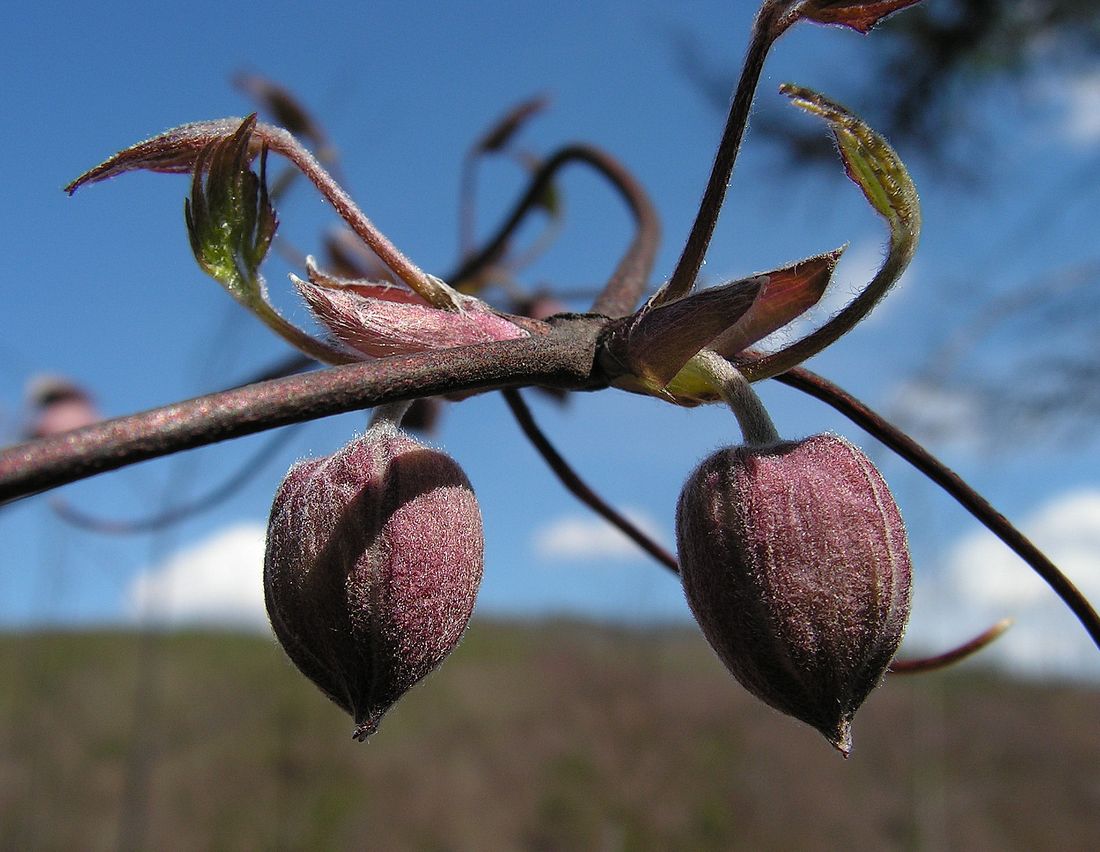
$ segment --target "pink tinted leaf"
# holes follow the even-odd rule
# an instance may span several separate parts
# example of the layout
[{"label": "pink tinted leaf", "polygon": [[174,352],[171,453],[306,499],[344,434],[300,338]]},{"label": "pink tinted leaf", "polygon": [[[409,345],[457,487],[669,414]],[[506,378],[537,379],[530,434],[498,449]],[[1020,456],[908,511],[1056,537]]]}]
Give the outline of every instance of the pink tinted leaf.
[{"label": "pink tinted leaf", "polygon": [[767,280],[749,310],[732,326],[712,341],[709,348],[728,358],[733,356],[797,318],[817,303],[824,293],[844,248],[806,259],[763,275]]},{"label": "pink tinted leaf", "polygon": [[419,305],[429,305],[424,298],[407,287],[385,279],[379,280],[358,278],[350,279],[330,274],[321,270],[312,257],[306,257],[307,274],[310,283],[325,288],[350,291],[364,297],[373,298]]},{"label": "pink tinted leaf", "polygon": [[820,23],[844,25],[863,33],[867,33],[883,18],[895,12],[920,2],[920,0],[807,0],[798,11],[800,16]]},{"label": "pink tinted leaf", "polygon": [[464,302],[460,312],[440,310],[425,304],[416,304],[363,295],[352,289],[323,287],[292,276],[292,281],[316,317],[338,341],[353,350],[369,357],[384,357],[460,346],[476,343],[527,337],[527,332],[491,310],[481,300],[471,299]]},{"label": "pink tinted leaf", "polygon": [[[203,150],[212,143],[233,135],[241,126],[244,118],[227,118],[215,120],[195,122],[179,126],[123,150],[78,177],[64,188],[70,196],[80,187],[112,178],[129,171],[142,170],[167,173],[190,173]],[[248,154],[250,159],[260,152],[261,142],[254,137],[250,142]]]}]

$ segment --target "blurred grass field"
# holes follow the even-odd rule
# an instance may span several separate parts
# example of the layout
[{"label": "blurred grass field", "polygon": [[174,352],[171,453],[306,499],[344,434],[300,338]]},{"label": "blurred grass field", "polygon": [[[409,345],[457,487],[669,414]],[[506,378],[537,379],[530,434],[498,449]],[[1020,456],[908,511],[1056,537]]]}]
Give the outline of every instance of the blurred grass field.
[{"label": "blurred grass field", "polygon": [[697,634],[689,630],[629,630],[566,621],[525,624],[476,620],[465,641],[444,666],[390,712],[376,737],[364,746],[351,741],[352,723],[293,669],[271,639],[216,633],[137,634],[120,632],[9,634],[0,638],[0,847],[6,850],[51,849],[717,850],[722,849],[1098,849],[1100,839],[1100,691],[1013,682],[972,669],[891,680],[873,695],[856,720],[854,756],[846,762],[815,732],[760,705],[733,682]]}]

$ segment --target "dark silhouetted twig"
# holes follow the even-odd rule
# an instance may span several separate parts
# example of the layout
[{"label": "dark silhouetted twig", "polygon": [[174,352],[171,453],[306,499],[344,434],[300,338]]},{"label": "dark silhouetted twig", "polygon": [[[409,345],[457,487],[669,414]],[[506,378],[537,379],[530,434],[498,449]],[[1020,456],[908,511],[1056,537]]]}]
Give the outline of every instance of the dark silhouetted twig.
[{"label": "dark silhouetted twig", "polygon": [[535,421],[531,412],[518,390],[509,388],[502,392],[511,412],[523,432],[567,490],[624,534],[663,565],[675,573],[679,573],[679,565],[675,556],[664,548],[607,502],[582,480],[569,464],[557,451]]}]

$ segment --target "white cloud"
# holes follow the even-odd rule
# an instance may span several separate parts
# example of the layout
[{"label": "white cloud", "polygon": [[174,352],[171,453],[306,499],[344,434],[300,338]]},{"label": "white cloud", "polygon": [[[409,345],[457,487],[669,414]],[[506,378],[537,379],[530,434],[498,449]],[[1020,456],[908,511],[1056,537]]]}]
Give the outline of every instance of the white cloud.
[{"label": "white cloud", "polygon": [[[599,517],[575,515],[555,519],[535,530],[532,541],[536,554],[544,560],[593,558],[628,559],[637,557],[643,553],[638,546],[619,530]],[[629,508],[623,513],[643,531],[659,541],[663,538],[659,525],[645,513]]]},{"label": "white cloud", "polygon": [[162,563],[140,573],[127,588],[126,600],[129,611],[134,618],[172,626],[189,625],[217,625],[268,629],[263,597],[262,575],[266,527],[259,524],[239,524],[221,530],[191,546],[174,554]]},{"label": "white cloud", "polygon": [[919,379],[907,379],[896,385],[890,393],[887,408],[892,419],[900,422],[906,429],[938,442],[949,441],[968,450],[975,450],[989,445],[988,423],[981,398],[963,387],[943,385]]},{"label": "white cloud", "polygon": [[1062,131],[1063,138],[1072,144],[1086,146],[1100,142],[1100,71],[1092,71],[1064,81],[1057,90],[1064,105],[1064,113]]},{"label": "white cloud", "polygon": [[[980,654],[980,659],[1028,676],[1069,676],[1100,680],[1100,652],[1065,605],[1039,577],[992,534],[984,530],[966,535],[951,548],[943,572],[922,589],[918,588],[911,638],[924,649],[960,641],[1007,615],[1015,619],[1015,624],[1003,637]],[[1048,502],[1022,524],[1022,529],[1094,604],[1100,601],[1100,489],[1066,493]]]}]

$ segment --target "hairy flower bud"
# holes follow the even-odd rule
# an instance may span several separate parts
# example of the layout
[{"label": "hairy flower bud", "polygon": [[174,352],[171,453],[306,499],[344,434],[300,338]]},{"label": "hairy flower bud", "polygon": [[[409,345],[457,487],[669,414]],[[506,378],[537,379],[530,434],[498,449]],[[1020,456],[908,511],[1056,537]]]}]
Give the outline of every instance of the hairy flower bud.
[{"label": "hairy flower bud", "polygon": [[703,462],[685,484],[678,506],[677,537],[686,598],[706,638],[737,680],[766,703],[819,729],[845,756],[849,751],[851,717],[882,677],[901,640],[910,608],[911,572],[905,531],[900,513],[878,471],[861,451],[837,435],[818,435],[804,440],[763,447],[731,447],[719,451]]},{"label": "hairy flower bud", "polygon": [[292,467],[275,496],[269,524],[264,573],[265,600],[274,633],[295,665],[335,702],[354,717],[356,738],[363,740],[375,731],[382,716],[407,690],[438,666],[459,642],[471,615],[483,568],[483,534],[479,509],[469,482],[458,464],[441,452],[422,446],[383,420],[331,457],[304,461]]}]

